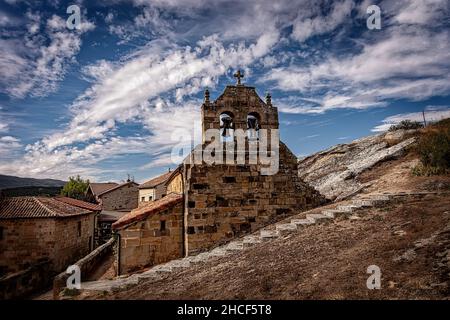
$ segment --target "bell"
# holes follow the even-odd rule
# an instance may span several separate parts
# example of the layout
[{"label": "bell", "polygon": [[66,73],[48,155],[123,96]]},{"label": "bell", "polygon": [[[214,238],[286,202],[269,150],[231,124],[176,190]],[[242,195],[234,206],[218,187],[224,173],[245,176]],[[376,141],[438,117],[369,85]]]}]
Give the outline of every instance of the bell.
[{"label": "bell", "polygon": [[247,120],[247,124],[249,129],[258,129],[256,128],[257,126],[257,120],[258,119],[249,117]]},{"label": "bell", "polygon": [[223,123],[221,127],[222,127],[223,131],[222,130],[222,135],[223,137],[227,137],[230,136],[229,131],[229,129],[231,129],[232,118],[228,116],[226,116],[221,119],[222,123]]}]

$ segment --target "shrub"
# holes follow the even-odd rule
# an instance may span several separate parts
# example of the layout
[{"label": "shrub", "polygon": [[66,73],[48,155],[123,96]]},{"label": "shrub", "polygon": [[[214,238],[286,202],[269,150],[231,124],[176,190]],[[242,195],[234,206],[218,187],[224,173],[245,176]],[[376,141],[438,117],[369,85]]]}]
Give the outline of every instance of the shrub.
[{"label": "shrub", "polygon": [[446,174],[450,172],[450,121],[446,120],[437,123],[427,128],[420,137],[416,149],[420,158],[421,164],[413,169],[413,173],[417,175],[427,175]]},{"label": "shrub", "polygon": [[393,125],[389,128],[389,131],[393,131],[400,130],[405,129],[403,130],[418,129],[423,128],[423,124],[419,122],[415,121],[405,120],[403,120],[397,124]]}]

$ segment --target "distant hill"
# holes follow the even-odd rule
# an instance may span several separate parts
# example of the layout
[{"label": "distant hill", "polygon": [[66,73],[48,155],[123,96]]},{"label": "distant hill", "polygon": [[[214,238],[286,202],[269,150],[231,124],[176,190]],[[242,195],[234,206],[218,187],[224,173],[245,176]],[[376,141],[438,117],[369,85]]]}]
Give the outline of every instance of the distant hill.
[{"label": "distant hill", "polygon": [[64,186],[65,182],[60,180],[52,179],[45,179],[25,178],[13,176],[4,175],[0,175],[0,189],[6,189],[22,187],[60,187]]}]

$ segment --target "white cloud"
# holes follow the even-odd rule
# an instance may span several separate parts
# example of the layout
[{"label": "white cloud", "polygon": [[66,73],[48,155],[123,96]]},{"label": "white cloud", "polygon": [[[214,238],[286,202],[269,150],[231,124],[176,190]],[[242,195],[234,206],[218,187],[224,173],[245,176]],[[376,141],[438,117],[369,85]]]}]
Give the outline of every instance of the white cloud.
[{"label": "white cloud", "polygon": [[[231,67],[248,65],[264,56],[278,40],[277,32],[263,34],[257,41],[246,46],[243,42],[225,47],[216,36],[205,38],[194,48],[173,46],[162,53],[161,48],[148,47],[141,50],[119,63],[112,63],[101,61],[84,69],[83,74],[93,80],[93,85],[77,99],[71,108],[73,117],[66,129],[46,137],[34,144],[27,147],[27,152],[22,159],[0,166],[2,172],[20,171],[29,176],[51,176],[63,178],[68,172],[93,175],[95,171],[92,166],[125,150],[129,153],[144,153],[156,159],[157,163],[163,164],[172,147],[179,141],[171,141],[171,135],[175,129],[184,129],[189,131],[200,130],[199,126],[193,128],[195,120],[201,118],[199,113],[201,102],[196,100],[189,102],[185,97],[217,83],[218,77],[226,73]],[[116,137],[114,132],[118,127],[131,121],[141,123],[147,131],[143,131],[146,135],[138,138]],[[164,100],[161,95],[169,95]],[[77,147],[80,143],[86,146]]]},{"label": "white cloud", "polygon": [[21,145],[20,140],[14,137],[10,136],[0,136],[0,158],[3,160],[11,160],[17,157],[17,153],[22,147],[22,143]]},{"label": "white cloud", "polygon": [[82,22],[79,30],[68,30],[64,19],[53,14],[48,20],[43,20],[41,14],[28,11],[25,15],[27,29],[21,38],[10,38],[1,40],[0,51],[0,81],[1,87],[0,91],[14,97],[22,98],[28,95],[35,96],[44,96],[56,90],[59,82],[63,79],[68,69],[74,63],[74,58],[81,48],[81,35],[94,28],[93,24],[85,19]]},{"label": "white cloud", "polygon": [[263,80],[275,83],[276,88],[285,91],[301,93],[303,98],[319,98],[320,102],[314,105],[297,105],[288,104],[281,108],[282,111],[294,113],[321,113],[331,109],[344,108],[354,108],[358,109],[385,105],[386,99],[400,99],[421,100],[438,95],[444,95],[450,93],[450,31],[443,29],[439,32],[420,27],[393,27],[384,31],[383,37],[377,41],[359,41],[360,52],[356,54],[352,53],[344,57],[336,57],[331,55],[319,62],[286,66],[273,69]]},{"label": "white cloud", "polygon": [[[301,42],[303,42],[312,36],[319,35],[332,31],[344,22],[350,19],[350,15],[354,5],[353,0],[345,0],[332,3],[332,7],[330,13],[326,15],[317,14],[317,12],[307,12],[312,16],[306,17],[303,15],[299,16],[293,23],[293,27],[292,38]],[[323,8],[319,8],[320,11]]]},{"label": "white cloud", "polygon": [[[386,118],[382,121],[383,123],[377,126],[372,129],[373,132],[383,132],[388,130],[391,126],[399,123],[404,120],[414,121],[423,123],[423,116],[422,112],[415,112],[413,113],[398,114]],[[429,106],[425,108],[425,118],[427,122],[434,122],[439,121],[443,119],[450,118],[450,107],[444,106]]]},{"label": "white cloud", "polygon": [[0,133],[3,132],[8,132],[9,130],[9,124],[7,123],[5,118],[3,117],[2,112],[1,110],[4,108],[0,107]]},{"label": "white cloud", "polygon": [[403,24],[419,24],[426,25],[439,23],[439,19],[447,19],[449,10],[448,1],[436,0],[403,0],[401,1],[394,1],[397,3],[391,5],[397,6],[399,14],[395,16],[394,20],[398,23]]}]

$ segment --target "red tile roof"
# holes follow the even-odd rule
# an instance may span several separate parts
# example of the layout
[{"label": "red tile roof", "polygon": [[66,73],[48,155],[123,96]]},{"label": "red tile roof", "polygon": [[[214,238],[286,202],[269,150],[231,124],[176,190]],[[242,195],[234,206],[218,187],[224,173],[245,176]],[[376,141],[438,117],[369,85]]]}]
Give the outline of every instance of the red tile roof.
[{"label": "red tile roof", "polygon": [[71,205],[81,208],[93,211],[100,211],[102,210],[102,206],[98,204],[95,204],[83,201],[80,200],[67,197],[56,197],[55,199],[57,200],[65,203]]},{"label": "red tile roof", "polygon": [[134,210],[124,216],[112,225],[112,229],[120,229],[125,226],[138,221],[142,220],[146,218],[150,215],[167,209],[183,201],[183,195],[175,193],[171,193],[166,196],[162,198],[152,202],[144,206]]},{"label": "red tile roof", "polygon": [[153,188],[167,181],[170,176],[171,176],[173,172],[170,171],[163,174],[153,178],[139,185],[139,189],[142,189]]},{"label": "red tile roof", "polygon": [[132,185],[130,184],[139,185],[135,182],[133,181],[130,181],[120,184],[117,185],[117,184],[111,188],[105,190],[97,194],[99,197],[114,190],[121,188],[127,185]]},{"label": "red tile roof", "polygon": [[54,198],[44,197],[14,197],[8,198],[8,197],[0,200],[0,219],[29,218],[60,218],[69,217],[92,213],[92,211],[84,209],[59,201]]},{"label": "red tile roof", "polygon": [[110,182],[108,183],[90,183],[89,185],[94,195],[97,195],[118,185],[119,184],[115,183]]}]

